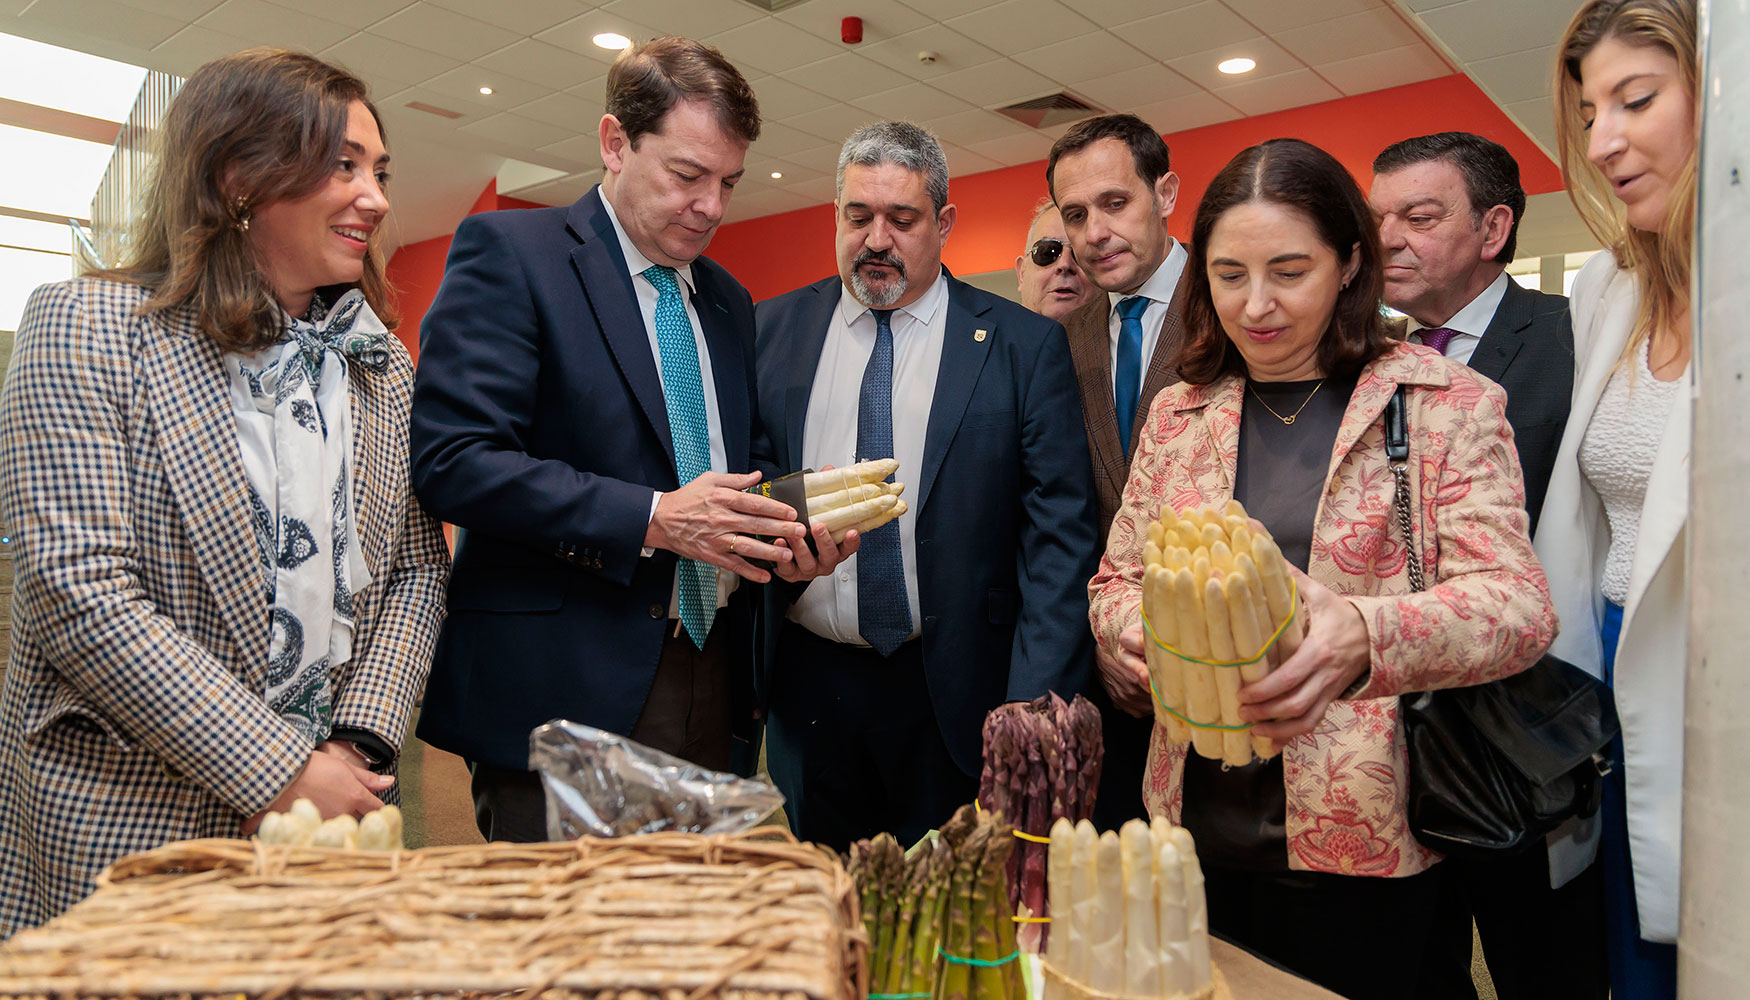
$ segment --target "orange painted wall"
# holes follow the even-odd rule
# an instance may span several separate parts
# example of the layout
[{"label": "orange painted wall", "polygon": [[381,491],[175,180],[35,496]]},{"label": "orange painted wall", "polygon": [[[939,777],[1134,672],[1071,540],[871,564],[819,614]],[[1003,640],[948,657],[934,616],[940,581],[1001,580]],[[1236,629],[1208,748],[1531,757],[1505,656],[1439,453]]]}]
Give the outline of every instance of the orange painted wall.
[{"label": "orange painted wall", "polygon": [[[1450,130],[1472,131],[1503,143],[1519,161],[1526,190],[1533,195],[1561,189],[1558,169],[1465,75],[1454,75],[1421,83],[1166,135],[1182,188],[1170,229],[1178,238],[1186,238],[1206,183],[1240,149],[1272,137],[1293,136],[1317,143],[1341,160],[1365,187],[1371,182],[1370,163],[1380,149],[1407,136]],[[829,204],[722,226],[708,252],[742,281],[756,300],[772,297],[835,272],[833,209]],[[958,221],[944,254],[945,264],[956,273],[970,274],[1010,268],[1024,241],[1033,206],[1046,194],[1043,160],[1037,162],[953,179],[950,196],[958,208]],[[418,325],[439,286],[451,239],[445,236],[402,247],[389,264],[389,277],[398,290],[402,323],[398,333],[417,358]],[[495,184],[489,184],[468,214],[495,209],[537,207],[534,203],[496,194]]]},{"label": "orange painted wall", "polygon": [[[1504,144],[1519,161],[1525,190],[1534,195],[1562,189],[1558,169],[1467,76],[1459,75],[1167,135],[1175,171],[1182,178],[1179,202],[1170,227],[1176,238],[1187,239],[1198,202],[1210,178],[1240,150],[1269,138],[1291,136],[1317,143],[1342,161],[1364,187],[1371,183],[1371,159],[1388,144],[1413,135],[1452,130],[1472,131]],[[835,269],[832,207],[825,205],[723,226],[708,252],[746,285],[757,301],[827,276]],[[944,254],[944,262],[955,273],[970,274],[1010,268],[1022,247],[1033,206],[1047,194],[1043,161],[953,179],[950,198],[958,207],[958,221]]]},{"label": "orange painted wall", "polygon": [[[441,283],[446,259],[453,237],[446,235],[406,245],[398,249],[386,267],[386,273],[395,296],[395,302],[402,321],[395,331],[416,363],[419,355],[419,324],[432,302]],[[501,209],[546,207],[533,202],[496,194],[496,181],[489,181],[466,215]]]}]

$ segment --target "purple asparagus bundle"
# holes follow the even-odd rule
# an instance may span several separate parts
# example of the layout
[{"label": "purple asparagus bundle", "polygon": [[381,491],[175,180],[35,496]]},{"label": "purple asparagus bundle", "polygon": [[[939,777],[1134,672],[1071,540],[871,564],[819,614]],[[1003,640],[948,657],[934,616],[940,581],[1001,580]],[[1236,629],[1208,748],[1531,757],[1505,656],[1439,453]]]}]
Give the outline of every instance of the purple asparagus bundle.
[{"label": "purple asparagus bundle", "polygon": [[1099,711],[1081,695],[1067,703],[1053,692],[1031,702],[1004,704],[988,714],[983,727],[983,769],[980,782],[980,807],[1012,819],[1019,839],[1006,865],[1008,906],[1023,918],[1019,941],[1029,952],[1044,947],[1047,925],[1036,920],[1047,916],[1046,891],[1049,829],[1058,817],[1076,821],[1091,816],[1104,756]]}]

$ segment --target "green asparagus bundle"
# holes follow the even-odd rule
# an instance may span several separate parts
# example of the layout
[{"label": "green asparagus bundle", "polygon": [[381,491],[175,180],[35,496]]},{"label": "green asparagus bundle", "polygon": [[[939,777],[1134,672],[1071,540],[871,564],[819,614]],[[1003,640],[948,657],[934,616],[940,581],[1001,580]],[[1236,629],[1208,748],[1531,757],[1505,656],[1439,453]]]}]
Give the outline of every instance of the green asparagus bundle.
[{"label": "green asparagus bundle", "polygon": [[1005,866],[1016,844],[1011,829],[1001,816],[967,806],[958,811],[935,839],[922,843],[907,856],[889,833],[853,844],[845,862],[859,889],[864,925],[870,944],[870,1000],[1025,1000],[1016,955],[1015,926],[1007,911]]},{"label": "green asparagus bundle", "polygon": [[978,802],[986,809],[1004,814],[1025,837],[1017,844],[1009,862],[1008,903],[1012,911],[1027,919],[1020,929],[1022,948],[1038,953],[1046,944],[1048,924],[1029,919],[1047,916],[1048,853],[1044,842],[1054,821],[1063,817],[1075,822],[1092,816],[1103,757],[1102,729],[1099,711],[1080,694],[1068,703],[1052,692],[1029,703],[1007,703],[989,712],[983,725],[983,762]]}]

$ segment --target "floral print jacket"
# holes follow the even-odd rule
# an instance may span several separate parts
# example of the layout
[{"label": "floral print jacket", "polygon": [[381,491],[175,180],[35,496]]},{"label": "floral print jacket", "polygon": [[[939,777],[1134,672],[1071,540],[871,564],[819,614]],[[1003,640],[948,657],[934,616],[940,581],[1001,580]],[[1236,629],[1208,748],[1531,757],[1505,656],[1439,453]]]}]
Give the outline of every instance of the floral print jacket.
[{"label": "floral print jacket", "polygon": [[[1521,473],[1500,387],[1419,345],[1400,344],[1364,368],[1340,425],[1314,529],[1308,575],[1353,602],[1366,621],[1371,643],[1370,671],[1353,696],[1332,703],[1318,728],[1284,748],[1289,868],[1362,876],[1407,876],[1422,872],[1440,857],[1414,840],[1406,818],[1407,767],[1397,699],[1405,693],[1482,683],[1527,668],[1547,648],[1557,631],[1546,580],[1528,539]],[[1090,583],[1092,627],[1098,642],[1113,651],[1122,632],[1140,620],[1141,531],[1166,502],[1176,510],[1226,503],[1232,497],[1245,379],[1229,374],[1206,386],[1176,384],[1159,393],[1152,406],[1100,569]],[[1395,485],[1385,448],[1383,410],[1400,383],[1408,387],[1410,489],[1418,558],[1430,589],[1414,594],[1409,583],[1405,547],[1392,506]],[[1155,726],[1143,795],[1151,814],[1181,820],[1185,747],[1169,744],[1160,725]]]}]

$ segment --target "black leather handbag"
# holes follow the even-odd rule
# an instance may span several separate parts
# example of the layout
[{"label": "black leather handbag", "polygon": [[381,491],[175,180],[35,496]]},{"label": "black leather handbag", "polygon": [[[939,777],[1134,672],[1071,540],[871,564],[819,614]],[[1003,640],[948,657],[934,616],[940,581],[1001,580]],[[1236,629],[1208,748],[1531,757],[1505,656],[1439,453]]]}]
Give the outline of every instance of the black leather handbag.
[{"label": "black leather handbag", "polygon": [[[1533,845],[1570,818],[1591,816],[1599,808],[1603,776],[1610,771],[1608,748],[1620,729],[1610,689],[1592,676],[1558,658],[1547,655],[1526,671],[1485,684],[1406,695],[1399,704],[1407,742],[1409,824],[1422,845],[1452,856],[1483,858],[1511,855]],[[1394,507],[1409,555],[1409,575],[1414,591],[1425,589],[1415,550],[1407,475],[1408,446],[1407,405],[1403,386],[1386,407],[1386,444],[1395,481]]]}]

